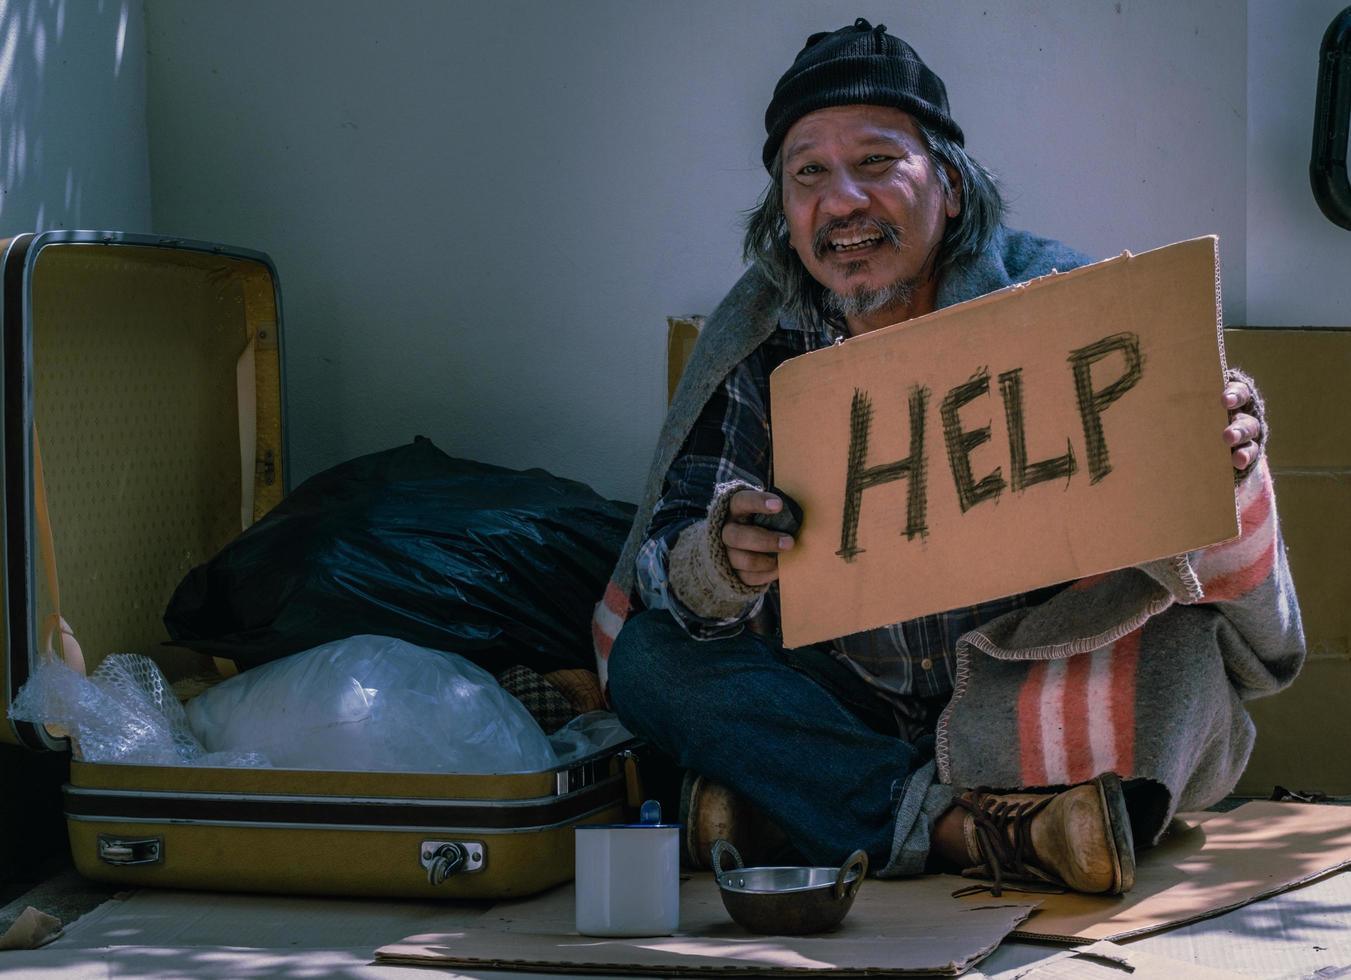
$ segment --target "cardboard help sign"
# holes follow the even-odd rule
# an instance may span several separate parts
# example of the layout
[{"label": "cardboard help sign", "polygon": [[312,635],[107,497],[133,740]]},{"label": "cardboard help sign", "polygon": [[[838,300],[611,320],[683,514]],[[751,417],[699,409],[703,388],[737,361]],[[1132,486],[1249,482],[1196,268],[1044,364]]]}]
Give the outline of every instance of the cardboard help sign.
[{"label": "cardboard help sign", "polygon": [[794,647],[1204,547],[1238,534],[1230,456],[1221,436],[1226,420],[1215,238],[1206,237],[1049,276],[789,360],[771,378],[775,483],[802,505],[805,516],[795,549],[779,557],[784,645]]}]

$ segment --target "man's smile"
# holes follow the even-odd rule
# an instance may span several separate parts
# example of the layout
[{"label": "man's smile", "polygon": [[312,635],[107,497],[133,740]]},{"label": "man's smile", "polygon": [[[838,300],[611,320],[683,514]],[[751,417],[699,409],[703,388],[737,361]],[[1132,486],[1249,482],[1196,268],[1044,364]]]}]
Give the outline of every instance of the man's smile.
[{"label": "man's smile", "polygon": [[825,223],[815,233],[812,241],[814,255],[820,260],[833,256],[848,257],[852,260],[857,259],[859,253],[868,253],[885,246],[900,250],[903,240],[900,229],[889,223],[873,218],[860,219],[856,217],[851,220],[836,220]]},{"label": "man's smile", "polygon": [[880,235],[869,233],[865,234],[861,233],[855,235],[830,239],[830,249],[838,253],[856,251],[867,248],[880,243],[883,239]]}]

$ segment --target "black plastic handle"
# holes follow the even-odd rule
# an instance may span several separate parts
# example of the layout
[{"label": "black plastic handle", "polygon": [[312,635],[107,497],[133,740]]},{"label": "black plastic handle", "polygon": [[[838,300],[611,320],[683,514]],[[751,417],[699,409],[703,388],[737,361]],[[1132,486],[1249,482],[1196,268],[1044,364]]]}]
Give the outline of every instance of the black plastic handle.
[{"label": "black plastic handle", "polygon": [[1347,7],[1333,19],[1324,36],[1320,51],[1312,152],[1310,163],[1310,178],[1314,197],[1325,216],[1339,226],[1351,230],[1351,178],[1348,174],[1347,158],[1348,134],[1351,129],[1351,7]]}]

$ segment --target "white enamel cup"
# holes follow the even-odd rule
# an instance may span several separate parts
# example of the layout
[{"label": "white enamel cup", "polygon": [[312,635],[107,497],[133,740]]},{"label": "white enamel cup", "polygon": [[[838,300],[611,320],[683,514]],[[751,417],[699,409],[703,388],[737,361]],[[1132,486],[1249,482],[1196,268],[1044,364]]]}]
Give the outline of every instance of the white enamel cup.
[{"label": "white enamel cup", "polygon": [[679,920],[679,824],[660,824],[660,806],[649,800],[641,810],[648,822],[614,825],[582,825],[575,828],[576,930],[582,935],[605,937],[662,936],[676,932]]}]

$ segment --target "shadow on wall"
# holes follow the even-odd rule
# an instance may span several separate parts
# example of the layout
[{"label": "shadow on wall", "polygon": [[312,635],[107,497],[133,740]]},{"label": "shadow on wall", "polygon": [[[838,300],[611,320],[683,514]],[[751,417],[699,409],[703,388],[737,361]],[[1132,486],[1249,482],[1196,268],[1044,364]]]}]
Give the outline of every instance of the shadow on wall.
[{"label": "shadow on wall", "polygon": [[[140,4],[130,0],[0,0],[0,238],[28,231],[88,226],[146,231],[150,224],[148,152],[145,123],[145,44]],[[61,790],[68,764],[65,754],[34,755],[6,744],[0,752],[0,904],[48,875],[65,860],[66,842],[61,813]]]},{"label": "shadow on wall", "polygon": [[[0,235],[133,219],[136,225],[148,226],[149,204],[144,98],[144,46],[140,12],[125,0],[0,0]],[[92,206],[95,192],[108,196],[108,206]]]}]

